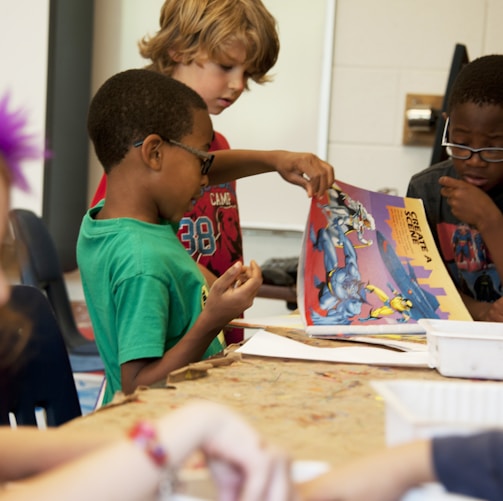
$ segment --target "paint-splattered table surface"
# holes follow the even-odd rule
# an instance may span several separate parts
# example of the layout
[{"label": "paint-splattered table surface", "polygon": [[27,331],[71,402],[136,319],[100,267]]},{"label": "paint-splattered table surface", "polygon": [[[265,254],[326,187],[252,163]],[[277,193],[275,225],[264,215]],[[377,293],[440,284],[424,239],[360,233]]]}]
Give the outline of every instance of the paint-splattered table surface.
[{"label": "paint-splattered table surface", "polygon": [[[244,415],[262,433],[276,443],[288,449],[296,460],[321,460],[336,465],[385,446],[385,404],[370,385],[370,380],[418,379],[436,380],[445,379],[434,370],[344,364],[244,356],[230,365],[211,368],[205,378],[189,379],[174,383],[165,388],[151,388],[140,391],[123,403],[105,408],[66,424],[75,429],[94,428],[109,433],[121,433],[139,419],[154,419],[192,399],[205,398],[232,406]],[[311,340],[307,342],[319,345],[340,346],[341,341]]]}]

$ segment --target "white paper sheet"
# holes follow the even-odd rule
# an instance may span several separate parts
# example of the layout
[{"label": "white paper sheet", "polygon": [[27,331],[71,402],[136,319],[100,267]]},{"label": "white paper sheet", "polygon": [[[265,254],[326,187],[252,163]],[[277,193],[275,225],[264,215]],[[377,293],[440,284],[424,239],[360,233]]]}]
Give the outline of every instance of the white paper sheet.
[{"label": "white paper sheet", "polygon": [[305,327],[299,314],[292,314],[272,316],[247,318],[237,318],[232,321],[230,325],[239,326],[250,328],[260,328],[264,329],[268,327],[277,327],[304,330]]},{"label": "white paper sheet", "polygon": [[259,330],[241,347],[237,351],[244,354],[261,356],[308,360],[377,365],[419,367],[429,367],[428,362],[429,357],[427,351],[419,351],[399,352],[384,348],[379,348],[359,346],[345,347],[320,347],[312,346],[278,335],[270,333],[264,330]]}]

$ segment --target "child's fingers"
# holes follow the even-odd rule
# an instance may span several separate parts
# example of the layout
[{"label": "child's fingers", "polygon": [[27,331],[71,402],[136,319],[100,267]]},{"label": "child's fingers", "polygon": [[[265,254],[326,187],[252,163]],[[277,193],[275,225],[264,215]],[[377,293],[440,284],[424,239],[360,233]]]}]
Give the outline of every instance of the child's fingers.
[{"label": "child's fingers", "polygon": [[213,284],[211,290],[215,290],[216,292],[223,293],[227,289],[233,286],[242,272],[243,266],[241,262],[237,262],[226,270]]},{"label": "child's fingers", "polygon": [[259,266],[256,262],[252,260],[249,267],[246,267],[245,273],[241,275],[243,275],[242,279],[242,283],[245,283],[249,281],[253,281],[257,288],[262,284],[262,275],[261,270]]},{"label": "child's fingers", "polygon": [[215,281],[212,288],[221,293],[230,288],[235,288],[243,286],[244,284],[248,284],[248,288],[258,290],[262,282],[262,277],[261,270],[257,263],[252,260],[249,266],[245,266],[241,263],[239,261],[232,266],[220,277]]},{"label": "child's fingers", "polygon": [[462,180],[458,179],[448,176],[441,176],[439,179],[439,184],[447,188],[458,188],[464,186],[466,182]]},{"label": "child's fingers", "polygon": [[250,277],[257,278],[261,280],[262,280],[262,274],[260,266],[253,260],[251,260],[248,270],[250,275]]}]

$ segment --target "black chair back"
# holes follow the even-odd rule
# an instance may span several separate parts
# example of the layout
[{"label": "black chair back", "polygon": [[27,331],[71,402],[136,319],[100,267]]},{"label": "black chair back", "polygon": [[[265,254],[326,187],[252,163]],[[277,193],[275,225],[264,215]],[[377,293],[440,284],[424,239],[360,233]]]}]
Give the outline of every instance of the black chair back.
[{"label": "black chair back", "polygon": [[[30,328],[26,345],[21,354],[11,367],[2,370],[0,385],[0,425],[10,425],[9,413],[13,415],[18,425],[37,425],[36,410],[42,415],[45,414],[47,426],[57,426],[81,415],[81,410],[72,370],[60,329],[47,298],[38,288],[24,285],[13,285],[8,307],[28,320]],[[0,331],[0,336],[7,336],[6,332]]]},{"label": "black chair back", "polygon": [[59,257],[53,240],[43,220],[32,211],[25,209],[13,209],[8,213],[13,232],[20,271],[21,283],[25,285],[30,285],[43,291],[46,295],[53,310],[62,333],[64,341],[70,354],[72,366],[77,371],[88,371],[103,370],[103,364],[99,356],[95,342],[84,337],[77,327],[73,313]]}]

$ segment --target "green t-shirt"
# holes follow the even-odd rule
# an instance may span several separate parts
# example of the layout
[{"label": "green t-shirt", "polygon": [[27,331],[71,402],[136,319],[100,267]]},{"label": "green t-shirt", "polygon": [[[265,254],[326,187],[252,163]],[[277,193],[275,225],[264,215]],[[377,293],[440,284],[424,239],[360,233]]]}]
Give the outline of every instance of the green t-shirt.
[{"label": "green t-shirt", "polygon": [[[77,244],[77,258],[87,305],[97,345],[105,366],[107,384],[104,403],[110,402],[116,392],[121,390],[121,364],[132,360],[144,358],[160,358],[169,349],[177,343],[192,326],[202,310],[208,291],[203,275],[176,237],[177,226],[170,224],[151,224],[129,218],[97,220],[92,216],[101,209],[103,201],[84,215]],[[214,355],[222,350],[224,345],[215,337],[202,358]]]}]

